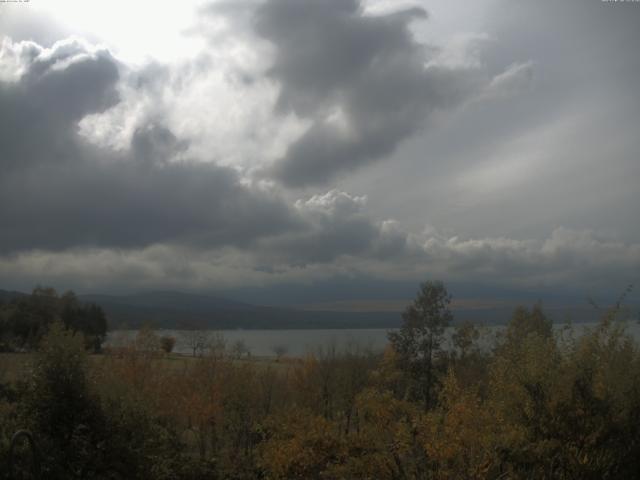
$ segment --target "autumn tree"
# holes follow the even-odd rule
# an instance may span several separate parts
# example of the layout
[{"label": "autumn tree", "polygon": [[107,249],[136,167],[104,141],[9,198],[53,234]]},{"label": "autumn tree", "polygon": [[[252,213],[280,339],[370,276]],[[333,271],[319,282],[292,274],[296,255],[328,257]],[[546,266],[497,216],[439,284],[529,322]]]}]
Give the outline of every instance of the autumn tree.
[{"label": "autumn tree", "polygon": [[537,335],[543,338],[551,338],[553,334],[552,322],[545,314],[540,303],[536,303],[530,310],[523,306],[518,306],[515,310],[506,331],[506,339],[508,343],[518,343],[523,339],[530,335]]},{"label": "autumn tree", "polygon": [[368,386],[370,373],[373,369],[376,363],[377,359],[370,351],[361,349],[356,343],[349,343],[336,360],[336,399],[335,403],[342,423],[341,429],[345,434],[349,434],[353,427],[358,415],[357,400],[358,395]]},{"label": "autumn tree", "polygon": [[136,351],[142,354],[150,357],[154,357],[160,352],[161,344],[161,340],[155,332],[149,325],[144,325],[137,333],[134,342]]},{"label": "autumn tree", "polygon": [[441,350],[441,346],[445,329],[452,322],[452,315],[449,308],[451,298],[442,282],[436,281],[428,281],[421,284],[420,289],[413,303],[407,307],[402,315],[403,323],[399,331],[389,333],[388,337],[397,354],[401,367],[413,381],[418,396],[427,410],[433,403],[433,390],[436,378],[435,365],[436,356]]},{"label": "autumn tree", "polygon": [[480,335],[480,332],[472,322],[466,321],[456,326],[456,327],[452,336],[452,343],[460,357],[463,359],[471,352]]},{"label": "autumn tree", "polygon": [[457,379],[464,384],[481,384],[486,381],[486,377],[489,360],[489,352],[480,348],[479,343],[481,332],[479,328],[470,321],[465,321],[456,326],[451,337],[451,342],[454,349],[450,356],[451,360],[450,368],[454,369]]},{"label": "autumn tree", "polygon": [[501,445],[501,423],[497,421],[494,413],[484,404],[476,386],[461,384],[451,368],[444,379],[437,408],[428,413],[419,436],[428,457],[432,463],[433,479],[453,479],[457,478],[474,479],[499,478],[499,462],[495,454]]}]

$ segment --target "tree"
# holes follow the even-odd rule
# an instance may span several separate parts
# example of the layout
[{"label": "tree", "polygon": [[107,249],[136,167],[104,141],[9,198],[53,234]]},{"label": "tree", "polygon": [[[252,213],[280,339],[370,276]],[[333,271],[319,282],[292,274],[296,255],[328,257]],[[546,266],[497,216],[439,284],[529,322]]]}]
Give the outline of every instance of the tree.
[{"label": "tree", "polygon": [[82,472],[89,468],[90,456],[97,456],[96,437],[103,429],[103,420],[98,401],[89,390],[90,385],[87,360],[82,335],[65,330],[62,322],[54,322],[42,340],[32,373],[25,400],[22,406],[22,415],[29,422],[28,426],[36,434],[40,445],[48,454],[44,468],[47,478],[69,478],[71,472]]},{"label": "tree", "polygon": [[231,349],[233,357],[237,359],[241,358],[245,355],[249,355],[250,351],[243,339],[239,339],[233,344]]},{"label": "tree", "polygon": [[158,336],[150,326],[144,325],[137,333],[134,341],[135,349],[136,351],[141,353],[146,356],[155,357],[159,352],[161,348],[161,342]]},{"label": "tree", "polygon": [[86,347],[92,349],[95,353],[99,352],[106,337],[107,325],[106,317],[103,310],[97,305],[93,303],[81,303],[73,291],[66,291],[59,299],[59,303],[60,317],[65,327],[73,332],[81,332],[84,334]]},{"label": "tree", "polygon": [[208,336],[207,332],[200,330],[187,330],[183,332],[183,336],[185,343],[192,351],[193,357],[195,357],[198,353],[202,355],[208,343]]},{"label": "tree", "polygon": [[56,320],[60,320],[65,328],[73,332],[81,332],[85,340],[85,347],[98,352],[106,337],[107,325],[107,320],[103,310],[95,304],[80,302],[76,295],[71,291],[67,291],[60,297],[53,288],[45,287],[35,287],[32,294],[14,298],[0,311],[0,321],[4,335],[12,339],[17,347],[32,349],[36,348],[41,338],[48,330],[51,324]]},{"label": "tree", "polygon": [[212,358],[220,359],[224,357],[226,352],[227,346],[227,342],[224,336],[221,332],[213,332],[208,335],[208,339],[207,346],[209,350],[209,356],[214,357]]},{"label": "tree", "polygon": [[398,332],[390,332],[388,337],[393,347],[397,353],[397,357],[401,367],[413,381],[418,397],[422,400],[425,410],[432,406],[435,377],[434,367],[436,354],[439,352],[445,329],[452,322],[452,315],[449,309],[451,298],[442,282],[438,281],[428,281],[421,284],[420,289],[413,303],[407,307],[402,315],[403,324]]},{"label": "tree", "polygon": [[172,352],[174,348],[176,342],[176,338],[171,336],[162,336],[160,339],[160,344],[161,348],[164,352],[168,354]]},{"label": "tree", "polygon": [[452,337],[452,342],[457,351],[462,359],[466,357],[471,351],[479,337],[480,333],[476,327],[472,322],[466,321],[456,327]]},{"label": "tree", "polygon": [[286,346],[282,344],[278,344],[273,346],[272,346],[271,350],[276,356],[276,361],[280,361],[280,360],[283,356],[287,354],[288,350],[287,346]]},{"label": "tree", "polygon": [[537,335],[545,339],[551,338],[553,334],[553,329],[552,322],[545,314],[540,303],[536,303],[530,310],[523,306],[518,306],[515,310],[506,331],[506,339],[509,344],[518,344],[529,335]]}]

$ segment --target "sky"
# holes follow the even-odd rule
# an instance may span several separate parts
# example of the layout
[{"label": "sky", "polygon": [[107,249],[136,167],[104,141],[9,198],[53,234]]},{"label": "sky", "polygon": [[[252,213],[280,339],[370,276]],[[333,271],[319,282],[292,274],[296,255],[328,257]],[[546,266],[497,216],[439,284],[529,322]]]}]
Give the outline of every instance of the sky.
[{"label": "sky", "polygon": [[161,289],[201,292],[243,292],[294,304],[296,295],[311,303],[383,297],[400,298],[419,281],[441,279],[469,298],[516,291],[532,294],[614,295],[640,279],[640,126],[640,54],[640,2],[569,1],[257,0],[96,2],[31,0],[0,5],[0,288],[28,290],[38,283],[85,292],[126,292]]}]

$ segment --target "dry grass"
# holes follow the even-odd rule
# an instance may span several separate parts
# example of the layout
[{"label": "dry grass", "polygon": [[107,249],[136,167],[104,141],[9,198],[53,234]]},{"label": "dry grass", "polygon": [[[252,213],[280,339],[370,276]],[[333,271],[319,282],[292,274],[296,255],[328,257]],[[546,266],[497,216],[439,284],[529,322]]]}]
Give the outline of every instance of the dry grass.
[{"label": "dry grass", "polygon": [[[15,383],[16,381],[23,380],[29,375],[31,365],[34,359],[35,353],[0,353],[0,383]],[[278,361],[273,357],[249,357],[233,361],[234,363],[241,364],[250,364],[255,366],[264,368],[271,367],[280,368],[285,367],[297,362],[299,359],[283,358]],[[159,356],[155,360],[165,368],[173,370],[178,369],[183,369],[198,358],[189,355],[173,354]],[[97,354],[88,356],[91,365],[98,365],[106,359],[110,355]]]}]

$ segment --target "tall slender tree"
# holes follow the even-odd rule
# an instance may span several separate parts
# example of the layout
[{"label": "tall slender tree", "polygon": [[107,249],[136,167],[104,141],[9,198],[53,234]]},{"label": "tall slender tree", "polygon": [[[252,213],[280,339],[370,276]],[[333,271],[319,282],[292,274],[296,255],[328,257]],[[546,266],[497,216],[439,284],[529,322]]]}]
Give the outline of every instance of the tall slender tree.
[{"label": "tall slender tree", "polygon": [[409,376],[417,394],[423,402],[425,409],[429,409],[433,403],[433,389],[436,379],[434,365],[436,354],[440,351],[445,329],[452,322],[452,315],[449,308],[451,297],[441,281],[428,281],[421,284],[417,295],[412,304],[407,307],[402,316],[404,321],[399,331],[389,333],[388,337],[397,355],[399,365]]}]

